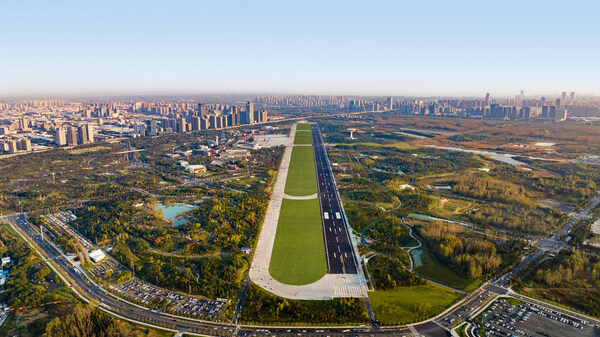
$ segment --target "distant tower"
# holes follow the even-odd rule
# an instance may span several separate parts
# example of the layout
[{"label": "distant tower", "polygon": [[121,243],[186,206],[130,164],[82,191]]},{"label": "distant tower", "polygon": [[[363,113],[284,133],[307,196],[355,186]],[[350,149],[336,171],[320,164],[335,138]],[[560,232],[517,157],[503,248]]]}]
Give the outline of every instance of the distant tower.
[{"label": "distant tower", "polygon": [[567,94],[567,92],[562,92],[561,100],[563,103],[566,102]]},{"label": "distant tower", "polygon": [[59,146],[63,146],[67,144],[67,142],[66,133],[64,128],[57,128],[56,131],[55,143]]},{"label": "distant tower", "polygon": [[393,108],[394,102],[393,97],[388,97],[387,102],[388,100],[388,110],[392,110]]},{"label": "distant tower", "polygon": [[92,124],[88,124],[86,125],[87,139],[89,143],[93,143],[94,141],[94,125]]},{"label": "distant tower", "polygon": [[570,94],[570,102],[574,103],[575,101],[575,93],[573,90]]},{"label": "distant tower", "polygon": [[206,116],[207,112],[206,108],[206,104],[204,103],[198,103],[198,109],[199,115],[201,118]]},{"label": "distant tower", "polygon": [[253,103],[250,101],[248,101],[246,105],[246,120],[247,124],[254,124],[254,110]]},{"label": "distant tower", "polygon": [[520,99],[524,99],[525,95],[524,94],[524,90],[521,90],[520,93]]},{"label": "distant tower", "polygon": [[485,98],[484,103],[486,106],[490,105],[490,93],[486,93],[486,94]]},{"label": "distant tower", "polygon": [[67,129],[67,144],[70,145],[77,145],[77,130],[75,127],[71,126],[70,125]]}]

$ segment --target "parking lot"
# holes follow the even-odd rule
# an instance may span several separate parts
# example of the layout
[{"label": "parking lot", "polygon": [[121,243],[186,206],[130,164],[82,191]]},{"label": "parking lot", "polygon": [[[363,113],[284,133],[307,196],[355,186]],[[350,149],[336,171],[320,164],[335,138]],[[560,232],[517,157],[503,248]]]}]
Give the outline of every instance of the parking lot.
[{"label": "parking lot", "polygon": [[69,212],[60,212],[48,215],[41,216],[46,219],[49,226],[50,226],[57,232],[67,236],[72,236],[76,237],[86,250],[90,250],[93,246],[91,242],[87,239],[81,235],[73,228],[68,223],[76,219],[76,217],[73,213]]},{"label": "parking lot", "polygon": [[175,314],[182,315],[216,319],[221,315],[230,301],[226,299],[208,299],[196,297],[178,293],[153,286],[135,278],[117,285],[111,284],[108,288],[130,298],[140,302],[147,306],[151,306],[155,310],[161,311],[166,308],[170,308],[168,311]]},{"label": "parking lot", "polygon": [[587,322],[544,307],[539,306],[534,304],[526,303],[515,305],[503,300],[498,300],[492,304],[488,310],[482,314],[478,322],[484,331],[484,336],[525,336],[529,337],[538,336],[571,336],[575,337],[580,336],[600,336],[600,329]]},{"label": "parking lot", "polygon": [[96,264],[95,264],[93,268],[88,271],[98,279],[104,281],[110,278],[109,276],[117,275],[117,274],[125,269],[121,266],[115,261],[110,258],[106,258]]}]

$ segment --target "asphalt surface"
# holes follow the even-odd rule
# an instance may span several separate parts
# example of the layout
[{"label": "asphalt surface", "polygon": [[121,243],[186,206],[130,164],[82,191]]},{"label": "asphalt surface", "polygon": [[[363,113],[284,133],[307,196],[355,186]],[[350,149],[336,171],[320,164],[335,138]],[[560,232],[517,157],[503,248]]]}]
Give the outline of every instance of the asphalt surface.
[{"label": "asphalt surface", "polygon": [[319,129],[317,124],[311,124],[315,162],[317,176],[318,194],[322,215],[322,220],[326,250],[328,270],[329,274],[357,274],[357,269],[358,263],[354,253],[351,240],[341,202],[328,158]]},{"label": "asphalt surface", "polygon": [[168,316],[162,313],[148,309],[143,309],[126,304],[114,298],[96,284],[90,281],[70,264],[59,252],[44,240],[42,241],[41,235],[30,226],[26,221],[26,215],[22,214],[6,216],[5,219],[16,225],[31,240],[44,251],[46,257],[54,261],[63,272],[67,274],[71,281],[77,285],[77,290],[90,300],[96,300],[101,307],[124,317],[138,321],[146,322],[184,332],[196,332],[208,334],[227,333],[233,333],[235,326],[214,326],[183,318]]}]

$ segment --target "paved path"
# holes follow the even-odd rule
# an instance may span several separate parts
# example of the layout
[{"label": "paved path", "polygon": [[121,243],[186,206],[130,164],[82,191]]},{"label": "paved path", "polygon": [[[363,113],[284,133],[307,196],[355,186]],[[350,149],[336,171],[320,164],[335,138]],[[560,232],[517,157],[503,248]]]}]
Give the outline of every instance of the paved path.
[{"label": "paved path", "polygon": [[[276,233],[281,203],[285,195],[284,190],[295,136],[296,124],[291,129],[289,142],[284,152],[280,168],[274,186],[271,198],[255,251],[254,258],[249,272],[250,280],[264,289],[276,295],[291,299],[314,300],[324,300],[336,297],[363,297],[366,293],[362,280],[358,274],[326,274],[319,280],[310,284],[297,286],[284,284],[272,278],[269,272],[269,266]],[[307,197],[317,198],[316,195]]]},{"label": "paved path", "polygon": [[291,196],[284,193],[283,198],[287,199],[298,200],[304,200],[315,199],[318,197],[317,193],[313,194],[314,195],[302,196]]}]

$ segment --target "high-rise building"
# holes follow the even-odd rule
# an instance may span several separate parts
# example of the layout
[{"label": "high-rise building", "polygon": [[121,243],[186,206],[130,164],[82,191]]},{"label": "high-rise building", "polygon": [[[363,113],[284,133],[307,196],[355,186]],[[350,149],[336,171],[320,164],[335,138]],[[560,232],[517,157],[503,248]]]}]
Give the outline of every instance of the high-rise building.
[{"label": "high-rise building", "polygon": [[567,92],[562,92],[561,99],[562,102],[566,102],[567,94]]},{"label": "high-rise building", "polygon": [[77,130],[75,127],[71,126],[70,125],[67,129],[67,135],[66,140],[68,145],[77,145]]},{"label": "high-rise building", "polygon": [[87,144],[89,141],[88,137],[87,126],[85,125],[83,125],[78,128],[78,143],[81,144]]},{"label": "high-rise building", "polygon": [[260,121],[262,123],[267,122],[268,118],[268,114],[266,110],[260,110],[259,122]]},{"label": "high-rise building", "polygon": [[207,114],[206,104],[204,103],[198,103],[198,108],[199,116],[201,117],[205,117]]},{"label": "high-rise building", "polygon": [[200,120],[201,122],[201,117],[199,116],[193,116],[191,121],[192,131],[202,130],[201,129],[201,125]]},{"label": "high-rise building", "polygon": [[19,143],[20,150],[24,151],[28,151],[28,152],[32,151],[31,142],[31,140],[27,138],[23,138],[25,139],[21,139]]},{"label": "high-rise building", "polygon": [[55,143],[59,146],[63,146],[67,144],[67,141],[65,129],[61,127],[56,129],[55,138]]},{"label": "high-rise building", "polygon": [[26,131],[29,130],[29,120],[25,119],[26,118],[22,118],[20,119],[19,120],[19,126],[22,131]]},{"label": "high-rise building", "polygon": [[187,123],[185,119],[186,118],[178,118],[176,124],[176,132],[182,133],[187,131]]},{"label": "high-rise building", "polygon": [[92,124],[88,124],[86,125],[87,139],[89,143],[93,143],[94,141],[94,125]]},{"label": "high-rise building", "polygon": [[157,121],[155,120],[147,120],[146,123],[145,136],[156,136],[158,133],[158,128]]},{"label": "high-rise building", "polygon": [[393,101],[393,97],[388,97],[387,101],[388,105],[387,103],[388,107],[388,110],[392,110],[393,108],[394,103]]},{"label": "high-rise building", "polygon": [[563,108],[562,108],[558,110],[557,109],[555,116],[554,121],[557,122],[565,121],[567,118],[567,110]]},{"label": "high-rise building", "polygon": [[575,102],[575,93],[573,90],[570,94],[570,102],[573,103]]},{"label": "high-rise building", "polygon": [[246,111],[247,119],[245,124],[252,124],[255,122],[254,119],[254,110],[253,103],[250,101],[248,101],[246,105]]},{"label": "high-rise building", "polygon": [[484,104],[485,106],[489,106],[490,104],[490,93],[486,93],[485,100],[484,99]]},{"label": "high-rise building", "polygon": [[18,152],[18,147],[17,140],[9,140],[8,143],[9,153],[13,154]]}]

